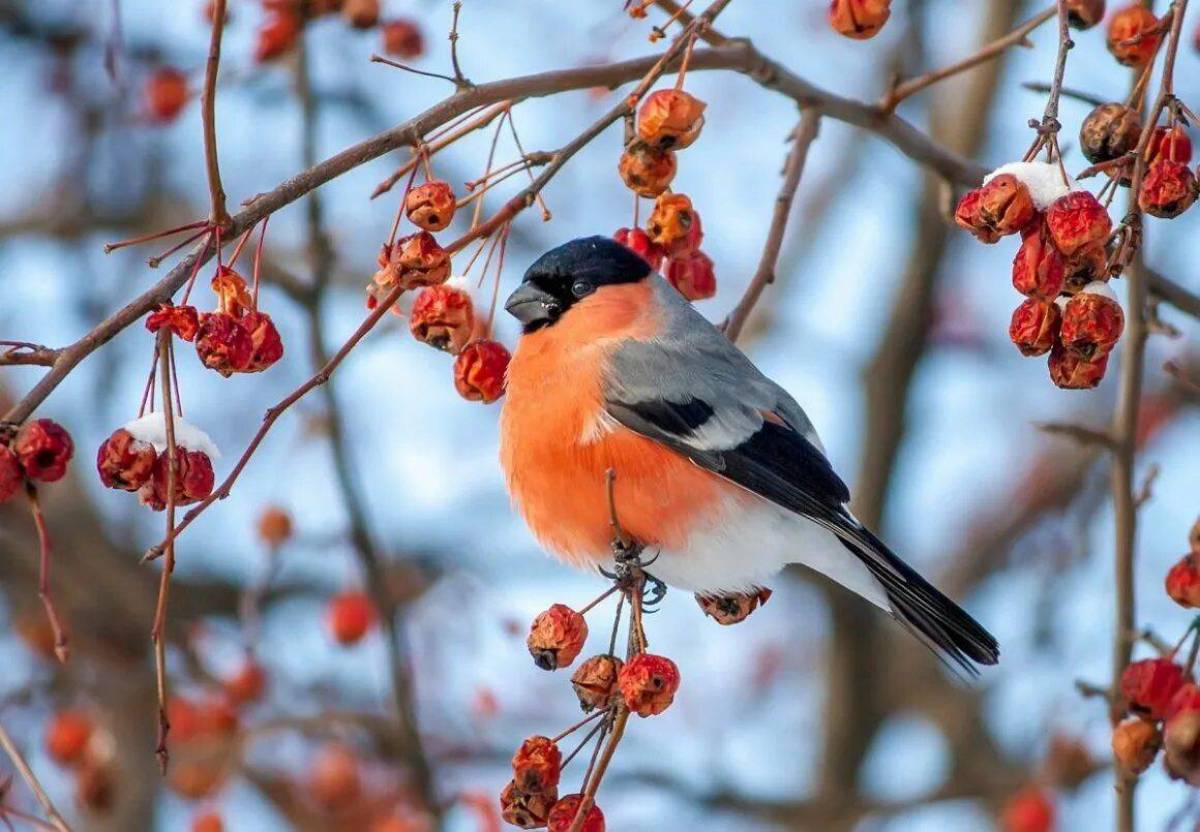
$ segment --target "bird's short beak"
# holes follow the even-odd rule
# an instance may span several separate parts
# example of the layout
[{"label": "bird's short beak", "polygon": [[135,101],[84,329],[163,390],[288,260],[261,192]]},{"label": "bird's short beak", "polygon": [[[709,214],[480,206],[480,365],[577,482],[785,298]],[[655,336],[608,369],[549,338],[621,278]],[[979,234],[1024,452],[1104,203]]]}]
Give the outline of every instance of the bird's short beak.
[{"label": "bird's short beak", "polygon": [[531,283],[522,283],[508,298],[505,303],[505,309],[522,323],[527,331],[553,322],[561,312],[561,304],[554,296]]}]

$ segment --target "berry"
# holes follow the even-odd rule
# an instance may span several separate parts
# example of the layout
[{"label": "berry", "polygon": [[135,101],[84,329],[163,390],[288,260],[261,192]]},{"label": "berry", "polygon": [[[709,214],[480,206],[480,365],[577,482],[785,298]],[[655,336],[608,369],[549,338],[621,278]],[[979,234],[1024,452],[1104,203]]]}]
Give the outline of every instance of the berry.
[{"label": "berry", "polygon": [[581,664],[572,675],[571,682],[583,710],[587,712],[597,709],[608,709],[619,689],[618,678],[624,662],[615,656],[603,654],[589,658]]},{"label": "berry", "polygon": [[557,799],[557,789],[552,789],[545,792],[526,792],[521,790],[514,781],[510,781],[500,795],[501,816],[506,823],[525,829],[537,829],[546,826],[548,816]]},{"label": "berry", "polygon": [[28,479],[44,482],[53,482],[63,478],[74,450],[72,438],[62,426],[50,419],[39,419],[27,423],[21,427],[13,441],[11,448],[18,458]]},{"label": "berry", "polygon": [[[210,458],[205,452],[176,446],[174,493],[176,506],[187,505],[206,498],[211,493],[215,483],[215,477]],[[154,510],[159,511],[164,510],[167,502],[168,486],[169,451],[165,448],[158,455],[150,480],[138,492],[139,501]]]},{"label": "berry", "polygon": [[414,303],[409,316],[409,327],[412,334],[418,341],[456,355],[462,351],[470,339],[475,327],[475,319],[472,300],[468,293],[456,287],[443,284],[423,289]]},{"label": "berry", "polygon": [[177,117],[188,101],[188,81],[185,73],[170,67],[163,67],[155,71],[147,78],[144,89],[144,95],[147,111],[152,121],[161,124],[169,123]]},{"label": "berry", "polygon": [[203,313],[200,317],[200,324],[195,341],[196,352],[204,366],[217,372],[227,378],[236,372],[249,372],[254,360],[254,344],[250,335],[237,318],[226,312]]},{"label": "berry", "polygon": [[762,604],[765,604],[772,594],[771,589],[760,588],[752,592],[740,593],[717,596],[695,594],[695,598],[702,611],[720,624],[726,626],[738,623],[744,620]]},{"label": "berry", "polygon": [[543,793],[557,788],[561,775],[562,755],[557,745],[545,736],[532,736],[524,741],[512,759],[514,777],[513,781],[521,791]]},{"label": "berry", "polygon": [[1048,362],[1049,375],[1055,385],[1064,389],[1088,389],[1096,387],[1103,378],[1106,371],[1109,357],[1106,353],[1089,361],[1063,348],[1061,344],[1056,342],[1051,350]]},{"label": "berry", "polygon": [[452,221],[457,206],[455,194],[449,183],[439,180],[431,180],[408,191],[405,200],[405,212],[410,221],[428,231],[439,231],[445,229]]},{"label": "berry", "polygon": [[1156,723],[1135,717],[1121,722],[1114,728],[1111,741],[1113,756],[1120,771],[1127,777],[1136,777],[1148,769],[1153,762],[1162,744],[1162,735]]},{"label": "berry", "polygon": [[1107,37],[1108,49],[1120,64],[1133,67],[1142,67],[1152,59],[1156,53],[1161,33],[1150,34],[1158,25],[1158,19],[1151,11],[1140,4],[1135,3],[1116,11],[1109,22]]},{"label": "berry", "polygon": [[569,666],[577,657],[585,644],[588,634],[588,626],[583,616],[566,605],[555,604],[535,618],[526,641],[527,647],[537,666],[545,670],[553,670]]},{"label": "berry", "polygon": [[341,13],[344,20],[351,26],[358,29],[368,29],[373,27],[378,23],[380,12],[380,0],[344,0],[341,7]]},{"label": "berry", "polygon": [[675,663],[668,658],[652,654],[642,653],[630,659],[620,671],[618,682],[627,708],[642,717],[660,714],[671,705],[680,683],[679,671]]},{"label": "berry", "polygon": [[329,603],[327,613],[327,622],[331,633],[336,641],[343,645],[351,645],[360,641],[375,622],[376,614],[374,606],[366,594],[359,591],[347,591],[334,596]]},{"label": "berry", "polygon": [[1023,356],[1038,356],[1049,352],[1057,339],[1061,320],[1061,316],[1058,306],[1052,301],[1035,298],[1027,298],[1013,313],[1009,329],[1009,336]]},{"label": "berry", "polygon": [[1149,165],[1139,189],[1138,204],[1141,209],[1152,216],[1160,218],[1174,218],[1192,206],[1197,196],[1197,180],[1186,164],[1165,158],[1161,158]]},{"label": "berry", "polygon": [[224,681],[223,688],[225,693],[234,705],[243,705],[258,701],[263,695],[266,685],[266,673],[263,667],[252,659],[248,659],[234,675]]},{"label": "berry", "polygon": [[293,524],[291,516],[286,510],[280,507],[270,505],[265,507],[259,515],[257,527],[259,538],[269,547],[273,549],[281,546],[291,538],[293,531]]},{"label": "berry", "polygon": [[168,327],[176,336],[187,342],[193,341],[197,334],[199,327],[199,318],[196,308],[192,306],[175,306],[168,303],[160,305],[158,309],[148,316],[145,324],[148,331],[156,333],[164,326]]},{"label": "berry", "polygon": [[1094,164],[1116,159],[1136,149],[1142,130],[1142,119],[1137,110],[1119,103],[1106,103],[1098,106],[1091,111],[1082,123],[1079,136],[1081,150],[1087,159]]},{"label": "berry", "polygon": [[116,775],[109,763],[88,763],[81,767],[76,776],[76,801],[90,812],[101,814],[108,812],[116,801],[117,791],[117,782]]},{"label": "berry", "polygon": [[63,765],[75,765],[82,761],[94,728],[91,718],[80,710],[64,710],[55,714],[47,726],[45,737],[45,746],[47,754],[57,762]]},{"label": "berry", "polygon": [[1090,284],[1096,282],[1107,282],[1109,278],[1107,270],[1108,251],[1104,245],[1099,244],[1081,250],[1065,260],[1065,278],[1062,291],[1068,294],[1077,294]]},{"label": "berry", "polygon": [[1089,191],[1072,191],[1054,201],[1047,210],[1045,216],[1046,226],[1053,243],[1063,255],[1070,256],[1082,249],[1102,243],[1108,236],[1111,230],[1111,220],[1104,206]]},{"label": "berry", "polygon": [[284,350],[280,334],[267,313],[251,309],[238,322],[249,335],[252,349],[250,361],[246,371],[252,373],[261,372],[276,363],[283,355]]},{"label": "berry", "polygon": [[1124,315],[1120,305],[1106,283],[1092,283],[1068,300],[1063,308],[1061,328],[1059,335],[1064,348],[1081,359],[1090,361],[1097,357],[1106,355],[1118,341],[1123,331]]},{"label": "berry", "polygon": [[1183,668],[1168,658],[1138,660],[1128,665],[1122,673],[1120,681],[1120,692],[1131,712],[1147,716],[1155,720],[1163,719],[1173,698],[1185,684]]},{"label": "berry", "polygon": [[1048,301],[1054,299],[1062,292],[1066,282],[1067,263],[1065,259],[1051,242],[1048,231],[1043,224],[1023,235],[1023,240],[1013,261],[1012,282],[1017,291],[1029,297]]},{"label": "berry", "polygon": [[[557,801],[550,810],[546,822],[547,832],[568,832],[572,829],[576,817],[579,812],[584,799],[582,794],[573,794],[564,797]],[[605,823],[603,814],[599,807],[593,804],[588,809],[579,832],[605,832]]]},{"label": "berry", "polygon": [[270,13],[256,34],[255,60],[261,64],[282,56],[291,50],[297,42],[301,27],[300,16],[294,11],[280,9]]},{"label": "berry", "polygon": [[206,757],[202,759],[182,759],[172,762],[167,774],[167,785],[180,796],[190,800],[203,800],[213,795],[224,785],[227,778],[227,771],[217,762]]},{"label": "berry", "polygon": [[151,479],[157,459],[157,453],[151,443],[136,439],[128,430],[121,428],[113,432],[100,447],[97,454],[97,467],[101,481],[106,487],[129,491],[137,491]]},{"label": "berry", "polygon": [[1013,174],[1005,173],[993,177],[980,187],[966,193],[959,201],[955,214],[956,223],[973,234],[984,243],[995,243],[1000,237],[1020,232],[1037,219],[1037,211],[1028,187]]},{"label": "berry", "polygon": [[715,296],[717,288],[713,261],[704,253],[699,250],[687,254],[672,258],[667,262],[666,278],[677,291],[690,301],[704,300]]},{"label": "berry", "polygon": [[386,253],[386,263],[374,278],[381,289],[390,289],[397,283],[407,290],[444,283],[450,274],[451,264],[449,255],[428,231],[421,232],[398,239]]},{"label": "berry", "polygon": [[623,153],[619,162],[618,171],[626,186],[642,197],[653,198],[663,193],[669,186],[677,171],[677,164],[674,152],[667,150],[660,150],[640,141],[635,141]]},{"label": "berry", "polygon": [[640,228],[623,228],[618,229],[614,236],[615,240],[633,251],[648,263],[653,270],[657,271],[661,268],[665,253],[661,247],[652,241],[647,233]]},{"label": "berry", "polygon": [[24,481],[24,474],[17,454],[6,445],[0,444],[0,504],[12,498],[20,489]]},{"label": "berry", "polygon": [[1177,123],[1174,127],[1156,126],[1149,142],[1147,157],[1147,161],[1150,165],[1159,160],[1165,159],[1186,164],[1191,161],[1193,149],[1191,141],[1183,127]]},{"label": "berry", "polygon": [[643,101],[638,111],[637,134],[642,141],[659,150],[675,150],[689,147],[698,137],[704,124],[703,114],[707,104],[699,99],[680,89],[662,89],[649,94]]},{"label": "berry", "polygon": [[1165,581],[1166,592],[1170,598],[1180,605],[1186,608],[1193,608],[1200,607],[1200,564],[1195,553],[1188,553],[1168,571]]},{"label": "berry", "polygon": [[454,365],[454,381],[456,389],[463,398],[488,404],[496,401],[504,394],[506,373],[511,356],[507,349],[497,342],[485,339],[470,342],[458,355]]},{"label": "berry", "polygon": [[1081,30],[1090,29],[1103,19],[1105,11],[1105,0],[1067,0],[1066,5],[1069,26]]},{"label": "berry", "polygon": [[1050,797],[1041,789],[1032,785],[1025,788],[1010,798],[1001,814],[1000,825],[1002,832],[1053,832],[1055,825],[1055,809]]},{"label": "berry", "polygon": [[222,818],[219,813],[213,810],[208,810],[198,814],[193,818],[191,826],[191,832],[225,832],[225,827]]},{"label": "berry", "polygon": [[317,755],[309,772],[308,781],[309,792],[317,803],[326,810],[344,809],[357,800],[363,790],[358,760],[353,751],[344,745],[331,745],[322,749]]},{"label": "berry", "polygon": [[1163,716],[1169,720],[1179,713],[1187,711],[1200,711],[1200,688],[1193,681],[1187,681],[1179,687],[1166,706]]},{"label": "berry", "polygon": [[1163,732],[1164,762],[1166,771],[1172,779],[1183,780],[1194,787],[1200,785],[1200,711],[1192,709],[1179,712],[1167,721]]},{"label": "berry", "polygon": [[703,233],[699,214],[695,211],[689,198],[682,193],[665,193],[656,198],[654,208],[647,222],[646,233],[651,241],[673,256],[688,254],[699,249],[703,239]]},{"label": "berry", "polygon": [[854,39],[868,39],[874,37],[882,28],[890,16],[890,0],[831,0],[827,14],[829,22],[833,29],[844,36]]},{"label": "berry", "polygon": [[401,18],[382,23],[380,28],[383,42],[383,50],[386,54],[395,56],[405,60],[412,60],[420,57],[424,50],[424,40],[422,32],[417,22],[409,18]]}]

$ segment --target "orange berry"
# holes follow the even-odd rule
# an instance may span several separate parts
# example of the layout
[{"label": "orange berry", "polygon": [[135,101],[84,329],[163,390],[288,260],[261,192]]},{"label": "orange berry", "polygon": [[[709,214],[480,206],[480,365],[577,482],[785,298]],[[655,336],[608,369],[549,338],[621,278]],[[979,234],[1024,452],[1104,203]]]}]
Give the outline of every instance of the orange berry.
[{"label": "orange berry", "polygon": [[188,79],[184,73],[171,67],[163,67],[156,70],[147,78],[144,88],[144,97],[147,111],[152,121],[163,124],[173,121],[180,113],[188,101]]},{"label": "orange berry", "polygon": [[527,647],[537,666],[545,670],[553,670],[569,666],[578,655],[587,639],[588,629],[585,618],[579,613],[564,604],[555,604],[535,618],[526,641]]},{"label": "orange berry", "polygon": [[64,765],[74,765],[81,762],[85,753],[94,728],[92,720],[87,714],[79,710],[65,710],[54,714],[47,726],[45,736],[45,745],[48,755],[57,762]]},{"label": "orange berry", "polygon": [[347,591],[334,596],[328,604],[327,620],[330,631],[337,642],[344,645],[354,644],[361,640],[375,622],[376,612],[373,604],[368,596],[360,591]]}]

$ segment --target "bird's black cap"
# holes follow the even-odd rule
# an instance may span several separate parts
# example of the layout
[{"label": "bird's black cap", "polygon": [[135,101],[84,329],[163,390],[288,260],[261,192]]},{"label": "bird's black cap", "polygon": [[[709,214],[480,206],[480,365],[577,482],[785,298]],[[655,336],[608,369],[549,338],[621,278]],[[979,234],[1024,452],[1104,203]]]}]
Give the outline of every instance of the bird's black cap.
[{"label": "bird's black cap", "polygon": [[609,237],[597,235],[573,240],[554,248],[537,259],[529,268],[524,277],[525,282],[542,280],[585,279],[599,285],[635,282],[645,277],[651,270],[649,264],[629,248]]}]

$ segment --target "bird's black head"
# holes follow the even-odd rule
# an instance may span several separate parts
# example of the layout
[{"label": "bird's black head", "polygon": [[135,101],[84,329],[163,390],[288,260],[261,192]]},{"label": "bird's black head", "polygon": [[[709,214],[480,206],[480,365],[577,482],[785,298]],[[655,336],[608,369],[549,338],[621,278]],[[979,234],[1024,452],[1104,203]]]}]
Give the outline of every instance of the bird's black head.
[{"label": "bird's black head", "polygon": [[523,324],[523,331],[528,333],[553,324],[577,302],[604,286],[638,282],[651,272],[649,264],[630,249],[610,237],[594,236],[568,242],[544,254],[529,267],[520,286],[506,300],[505,309]]}]

